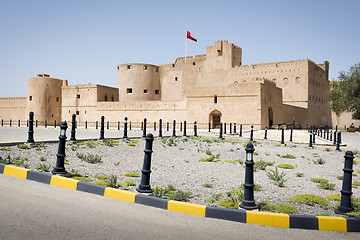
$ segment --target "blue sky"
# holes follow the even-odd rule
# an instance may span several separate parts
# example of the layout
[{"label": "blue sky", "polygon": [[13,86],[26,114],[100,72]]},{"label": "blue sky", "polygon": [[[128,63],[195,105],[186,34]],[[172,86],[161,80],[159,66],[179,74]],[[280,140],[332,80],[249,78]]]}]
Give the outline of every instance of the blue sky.
[{"label": "blue sky", "polygon": [[218,40],[227,40],[243,48],[243,64],[303,59],[309,58],[318,63],[328,60],[330,64],[330,80],[337,79],[339,71],[347,69],[360,61],[360,1],[326,1],[322,0],[312,1],[239,1],[151,1],[73,0],[51,1],[29,0],[25,1],[15,0],[0,0],[0,97],[8,97],[27,96],[27,79],[39,73],[47,73],[56,78],[68,79],[70,85],[93,83],[116,87],[116,65],[137,62],[157,65],[171,63],[178,57],[184,56],[186,29],[199,38],[197,43],[189,41],[187,55],[205,54],[206,47]]}]

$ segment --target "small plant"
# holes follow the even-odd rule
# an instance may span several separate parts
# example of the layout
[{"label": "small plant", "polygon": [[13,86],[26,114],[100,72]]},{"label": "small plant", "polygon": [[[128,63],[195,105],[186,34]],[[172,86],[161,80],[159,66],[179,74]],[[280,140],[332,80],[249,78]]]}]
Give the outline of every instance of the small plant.
[{"label": "small plant", "polygon": [[85,145],[89,147],[90,148],[94,148],[101,143],[96,142],[93,140],[89,140],[85,142]]},{"label": "small plant", "polygon": [[213,184],[207,183],[201,185],[204,187],[207,188],[213,188]]},{"label": "small plant", "polygon": [[296,173],[297,178],[298,177],[301,177],[305,174],[303,173],[297,172],[299,173]]},{"label": "small plant", "polygon": [[45,148],[45,146],[44,142],[39,142],[41,143],[37,143],[36,146],[36,150],[39,151],[42,149],[40,148]]},{"label": "small plant", "polygon": [[40,164],[36,166],[35,169],[44,171],[45,172],[49,172],[50,170],[51,165],[44,164]]},{"label": "small plant", "polygon": [[330,152],[332,150],[330,148],[326,148],[324,149],[326,152]]},{"label": "small plant", "polygon": [[288,204],[283,203],[279,203],[276,205],[265,203],[260,203],[259,206],[260,210],[263,211],[277,212],[281,213],[290,214],[294,214],[298,213],[298,211],[296,207],[288,205]]},{"label": "small plant", "polygon": [[77,177],[82,177],[82,175],[78,173],[78,171],[74,169],[71,169],[70,174],[70,178]]},{"label": "small plant", "polygon": [[107,180],[109,177],[102,175],[96,175],[95,178],[102,180]]},{"label": "small plant", "polygon": [[116,162],[118,163],[114,163],[115,166],[119,166],[121,162]]},{"label": "small plant", "polygon": [[269,166],[273,166],[274,162],[267,162],[263,160],[259,160],[261,161],[256,161],[253,168],[255,172],[258,169],[262,170],[266,170],[266,167]]},{"label": "small plant", "polygon": [[332,201],[340,201],[341,197],[340,194],[334,194],[326,196],[326,198]]},{"label": "small plant", "polygon": [[99,180],[95,181],[91,182],[91,183],[103,186],[109,187],[109,182],[102,180]]},{"label": "small plant", "polygon": [[243,164],[243,161],[239,160],[225,160],[224,162],[232,163],[235,164],[240,163],[238,164]]},{"label": "small plant", "polygon": [[215,162],[222,161],[218,158],[220,157],[220,153],[215,155],[213,155],[213,153],[208,149],[204,152],[210,157],[208,158],[198,160],[201,162]]},{"label": "small plant", "polygon": [[43,162],[46,162],[47,161],[46,157],[42,156],[41,156],[39,160]]},{"label": "small plant", "polygon": [[294,159],[296,158],[296,156],[289,154],[285,154],[287,155],[282,155],[279,157],[283,158]]},{"label": "small plant", "polygon": [[20,149],[30,149],[31,147],[29,145],[25,144],[19,144],[16,146]]},{"label": "small plant", "polygon": [[152,196],[160,198],[163,198],[167,193],[168,192],[167,189],[162,187],[157,186],[154,188],[152,188],[153,192],[149,195]]},{"label": "small plant", "polygon": [[126,173],[125,176],[128,177],[140,177],[140,174],[136,172],[128,172],[130,173]]},{"label": "small plant", "polygon": [[284,187],[284,183],[288,180],[285,179],[285,175],[287,175],[283,172],[279,173],[276,166],[275,171],[271,170],[268,172],[266,172],[266,175],[271,179],[274,184],[280,187]]},{"label": "small plant", "polygon": [[2,151],[12,151],[12,149],[8,147],[9,148],[1,148]]},{"label": "small plant", "polygon": [[118,187],[120,187],[124,189],[128,189],[129,186],[134,186],[137,184],[133,181],[129,180],[127,181],[125,181],[118,184]]},{"label": "small plant", "polygon": [[352,183],[352,185],[356,186],[360,186],[360,182],[355,181],[355,182]]},{"label": "small plant", "polygon": [[185,192],[181,190],[175,190],[177,191],[173,191],[169,192],[168,196],[170,200],[180,201],[184,202],[188,202],[189,200],[189,199],[193,193],[191,192]]},{"label": "small plant", "polygon": [[23,163],[27,160],[24,158],[19,159],[21,158],[19,158],[17,158],[13,160],[13,163],[17,166],[23,165]]},{"label": "small plant", "polygon": [[117,186],[117,176],[115,175],[111,175],[106,181],[110,184],[107,186],[114,188],[118,187]]},{"label": "small plant", "polygon": [[95,164],[101,162],[101,159],[103,157],[96,154],[95,155],[91,154],[90,153],[86,155],[82,153],[78,153],[77,151],[76,156],[83,161],[93,164]]},{"label": "small plant", "polygon": [[[254,191],[260,191],[264,188],[259,184],[255,183],[254,186],[255,184],[254,189]],[[242,184],[239,188],[242,190],[244,190],[244,186]]]},{"label": "small plant", "polygon": [[343,180],[343,176],[337,176],[338,181],[339,180]]},{"label": "small plant", "polygon": [[323,199],[323,197],[311,194],[305,194],[303,195],[295,195],[291,197],[287,198],[287,202],[294,203],[304,203],[308,205],[312,205],[317,204],[322,205],[320,206],[325,207],[329,204],[328,203],[324,197]]},{"label": "small plant", "polygon": [[310,181],[317,183],[328,183],[328,180],[323,178],[311,178]]},{"label": "small plant", "polygon": [[256,150],[255,152],[254,150],[253,155],[259,155],[259,154]]},{"label": "small plant", "polygon": [[91,179],[88,177],[78,176],[73,177],[71,178],[73,179],[85,182],[91,182]]},{"label": "small plant", "polygon": [[118,145],[119,141],[118,140],[108,139],[106,141],[105,139],[104,145],[106,146],[113,147]]},{"label": "small plant", "polygon": [[294,166],[290,164],[278,164],[277,166],[278,168],[289,169],[294,169]]},{"label": "small plant", "polygon": [[317,159],[313,161],[315,164],[320,164],[318,165],[325,164],[325,160],[320,157],[317,158]]},{"label": "small plant", "polygon": [[334,190],[335,186],[335,184],[330,183],[326,182],[328,183],[321,183],[317,186],[321,189],[330,190]]},{"label": "small plant", "polygon": [[243,198],[244,198],[244,194],[240,187],[236,189],[237,188],[232,187],[231,190],[232,191],[226,192],[228,199],[219,201],[219,205],[227,208],[238,209],[238,205],[241,203]]}]

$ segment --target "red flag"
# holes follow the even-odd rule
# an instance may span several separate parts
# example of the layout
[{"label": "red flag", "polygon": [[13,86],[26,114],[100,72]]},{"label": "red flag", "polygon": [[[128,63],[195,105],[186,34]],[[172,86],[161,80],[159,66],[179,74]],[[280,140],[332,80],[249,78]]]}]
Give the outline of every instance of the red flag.
[{"label": "red flag", "polygon": [[187,39],[193,40],[193,41],[197,42],[197,40],[188,30],[187,33]]}]

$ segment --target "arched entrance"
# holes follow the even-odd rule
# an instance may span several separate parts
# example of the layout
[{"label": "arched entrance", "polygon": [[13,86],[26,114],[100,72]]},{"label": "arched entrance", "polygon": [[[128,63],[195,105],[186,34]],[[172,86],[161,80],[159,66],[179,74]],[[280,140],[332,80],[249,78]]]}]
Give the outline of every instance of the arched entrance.
[{"label": "arched entrance", "polygon": [[221,119],[222,113],[216,109],[212,111],[209,116],[209,121],[212,129],[217,128],[221,127],[220,126]]},{"label": "arched entrance", "polygon": [[268,110],[268,116],[269,124],[268,126],[270,129],[273,124],[273,111],[271,107],[269,107]]}]

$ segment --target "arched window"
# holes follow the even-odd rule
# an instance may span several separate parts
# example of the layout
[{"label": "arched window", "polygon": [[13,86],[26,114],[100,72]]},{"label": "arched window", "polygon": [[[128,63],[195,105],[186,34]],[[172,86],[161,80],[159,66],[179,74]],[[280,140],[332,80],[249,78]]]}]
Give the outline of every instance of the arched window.
[{"label": "arched window", "polygon": [[295,83],[300,83],[300,77],[296,77],[295,79]]},{"label": "arched window", "polygon": [[283,80],[283,83],[286,84],[288,83],[288,78],[285,77]]}]

